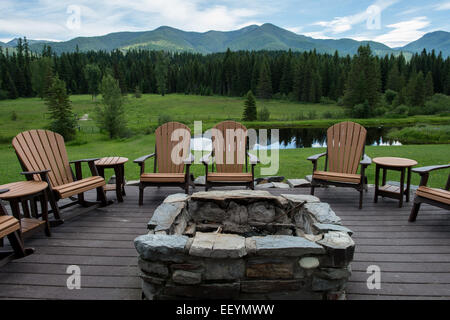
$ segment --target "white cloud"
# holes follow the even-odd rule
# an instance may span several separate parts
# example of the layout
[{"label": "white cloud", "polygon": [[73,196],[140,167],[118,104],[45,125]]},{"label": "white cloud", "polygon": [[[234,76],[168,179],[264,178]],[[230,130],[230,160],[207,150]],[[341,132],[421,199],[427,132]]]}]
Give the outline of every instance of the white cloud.
[{"label": "white cloud", "polygon": [[342,33],[351,30],[353,26],[365,22],[372,17],[375,8],[379,15],[384,10],[399,1],[397,0],[376,0],[373,5],[369,6],[366,10],[353,15],[346,16],[340,17],[336,17],[332,20],[328,21],[320,21],[313,23],[313,25],[320,26],[325,28],[324,32],[336,34]]},{"label": "white cloud", "polygon": [[311,37],[317,39],[333,39],[335,38],[325,35],[323,31],[320,31],[316,32],[308,32],[302,33],[306,36]]},{"label": "white cloud", "polygon": [[285,29],[291,31],[291,32],[299,34],[303,29],[303,27],[299,26],[297,27],[285,27]]},{"label": "white cloud", "polygon": [[392,28],[393,30],[389,32],[374,38],[374,42],[375,41],[381,42],[391,47],[398,47],[403,46],[412,41],[416,40],[425,34],[426,32],[422,30],[430,25],[430,21],[426,17],[417,17],[407,21],[403,21],[393,24],[387,26],[388,28]]},{"label": "white cloud", "polygon": [[450,2],[443,2],[445,3],[441,3],[434,6],[434,9],[437,11],[443,11],[450,10]]},{"label": "white cloud", "polygon": [[[66,40],[78,36],[87,36],[102,35],[113,32],[124,31],[137,31],[150,30],[163,25],[171,26],[185,30],[202,32],[210,30],[232,30],[243,25],[249,25],[251,20],[263,11],[264,5],[259,6],[248,0],[242,0],[239,6],[233,6],[218,4],[212,4],[206,0],[137,0],[133,1],[119,0],[75,0],[38,0],[38,4],[32,7],[18,1],[0,0],[0,7],[2,14],[0,21],[0,36],[5,37],[26,36],[33,39],[38,38]],[[72,30],[67,28],[66,23],[69,16],[67,9],[69,5],[78,6],[81,10],[81,22],[80,29]]]}]

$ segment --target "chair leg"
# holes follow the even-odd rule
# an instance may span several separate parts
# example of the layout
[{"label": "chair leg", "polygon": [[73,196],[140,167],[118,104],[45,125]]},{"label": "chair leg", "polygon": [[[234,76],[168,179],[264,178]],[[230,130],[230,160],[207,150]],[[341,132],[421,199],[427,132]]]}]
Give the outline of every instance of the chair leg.
[{"label": "chair leg", "polygon": [[23,257],[27,255],[26,249],[25,249],[21,235],[18,231],[15,231],[7,236],[11,246],[13,249],[16,256],[17,257]]},{"label": "chair leg", "polygon": [[51,236],[50,225],[48,218],[48,203],[47,199],[46,194],[45,194],[40,197],[41,207],[41,212],[42,218],[45,222],[45,233],[47,237],[50,237]]},{"label": "chair leg", "polygon": [[411,211],[408,222],[412,222],[416,221],[417,216],[421,205],[421,203],[415,201],[411,210]]},{"label": "chair leg", "polygon": [[98,187],[97,190],[97,194],[100,200],[101,204],[101,206],[107,206],[108,204],[105,191],[103,187]]},{"label": "chair leg", "polygon": [[195,187],[194,179],[195,181],[194,176],[193,174],[190,174],[190,178],[189,182],[192,188],[195,189],[196,185]]},{"label": "chair leg", "polygon": [[60,210],[58,206],[57,202],[54,195],[52,191],[49,191],[47,194],[48,198],[52,211],[54,220],[50,221],[50,225],[53,227],[57,226],[63,223],[65,221],[61,219]]},{"label": "chair leg", "polygon": [[139,190],[139,206],[142,206],[143,204],[143,200],[144,186],[141,184],[140,183]]},{"label": "chair leg", "polygon": [[310,195],[314,195],[315,189],[315,187],[313,186],[311,186],[310,193]]}]

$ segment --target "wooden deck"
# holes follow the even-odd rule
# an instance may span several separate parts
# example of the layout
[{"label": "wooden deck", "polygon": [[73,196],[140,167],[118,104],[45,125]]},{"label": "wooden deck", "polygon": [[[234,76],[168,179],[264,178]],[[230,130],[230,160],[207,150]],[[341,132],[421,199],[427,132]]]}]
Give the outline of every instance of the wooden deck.
[{"label": "wooden deck", "polygon": [[[63,212],[66,223],[53,229],[52,238],[46,238],[44,234],[38,234],[27,240],[26,245],[36,248],[35,253],[25,258],[13,261],[0,269],[0,299],[140,299],[140,280],[137,276],[137,261],[133,241],[136,236],[146,233],[146,225],[153,211],[169,193],[183,192],[178,188],[147,188],[143,207],[138,207],[137,187],[127,187],[127,196],[124,203],[115,203],[107,207],[87,210],[75,206]],[[400,210],[395,200],[380,199],[377,205],[373,203],[373,189],[365,195],[363,210],[358,210],[358,193],[350,189],[317,189],[316,194],[322,201],[330,203],[336,214],[342,218],[343,224],[353,230],[356,244],[356,252],[352,265],[353,273],[348,286],[347,299],[450,299],[450,213],[424,204],[415,223],[407,223],[410,207],[409,202]],[[67,277],[66,268],[70,265],[78,265],[81,269],[81,290],[69,290],[66,286]],[[368,265],[378,265],[381,269],[381,290],[369,290],[366,285]],[[308,193],[309,189],[282,190],[278,189],[272,193]],[[114,193],[108,193],[108,197],[114,197]]]}]

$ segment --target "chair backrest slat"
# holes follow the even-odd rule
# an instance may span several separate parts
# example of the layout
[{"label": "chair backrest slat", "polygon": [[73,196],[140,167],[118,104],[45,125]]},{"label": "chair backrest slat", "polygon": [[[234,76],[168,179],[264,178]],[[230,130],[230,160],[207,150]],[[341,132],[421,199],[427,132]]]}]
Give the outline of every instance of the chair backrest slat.
[{"label": "chair backrest slat", "polygon": [[216,138],[212,131],[213,148],[216,161],[216,168],[218,173],[239,173],[243,172],[245,158],[246,156],[247,144],[247,128],[240,123],[233,121],[225,121],[216,125],[213,129],[218,130],[223,138],[224,139]]},{"label": "chair backrest slat", "polygon": [[357,172],[360,160],[363,152],[366,139],[367,131],[363,126],[353,122],[341,122],[330,127],[327,131],[327,143],[328,165],[329,171],[333,172],[354,174]]},{"label": "chair backrest slat", "polygon": [[[178,122],[169,122],[159,126],[155,132],[156,142],[156,146],[157,168],[160,173],[184,173],[184,162],[180,161],[182,163],[177,163],[179,160],[183,160],[188,157],[188,153],[190,152],[190,146],[191,132],[188,126]],[[178,160],[172,161],[172,152],[178,152],[177,156]]]},{"label": "chair backrest slat", "polygon": [[[72,182],[73,179],[63,137],[56,133],[46,130],[31,130],[20,133],[13,139],[12,144],[20,161],[27,171],[52,170],[48,173],[51,186],[54,187]],[[40,181],[40,176],[35,174],[34,179]]]}]

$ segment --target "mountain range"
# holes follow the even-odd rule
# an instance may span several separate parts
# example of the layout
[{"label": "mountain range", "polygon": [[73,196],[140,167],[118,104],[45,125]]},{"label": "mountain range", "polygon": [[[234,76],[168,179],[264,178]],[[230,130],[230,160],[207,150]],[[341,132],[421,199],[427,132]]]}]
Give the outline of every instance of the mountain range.
[{"label": "mountain range", "polygon": [[[346,38],[342,39],[316,39],[304,35],[300,35],[268,23],[259,26],[255,25],[248,26],[238,30],[225,32],[217,31],[210,31],[202,33],[185,31],[165,26],[160,27],[152,31],[134,32],[117,32],[102,36],[88,37],[78,37],[68,41],[56,42],[37,40],[28,40],[31,50],[40,53],[45,45],[50,45],[55,53],[72,52],[78,47],[80,51],[99,50],[110,51],[117,49],[124,51],[132,49],[139,49],[194,52],[205,54],[225,51],[229,48],[234,51],[239,50],[280,50],[307,51],[315,49],[320,53],[333,53],[337,50],[340,55],[355,54],[359,46],[369,43],[374,53],[378,55],[392,54],[397,55],[402,52],[408,57],[412,53],[421,52],[424,48],[430,51],[435,48],[436,52],[441,51],[445,57],[450,56],[450,32],[440,31],[428,33],[419,39],[400,48],[391,48],[381,43],[372,41],[358,41]],[[14,48],[17,44],[17,38],[5,44],[0,42],[0,46]]]}]

